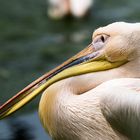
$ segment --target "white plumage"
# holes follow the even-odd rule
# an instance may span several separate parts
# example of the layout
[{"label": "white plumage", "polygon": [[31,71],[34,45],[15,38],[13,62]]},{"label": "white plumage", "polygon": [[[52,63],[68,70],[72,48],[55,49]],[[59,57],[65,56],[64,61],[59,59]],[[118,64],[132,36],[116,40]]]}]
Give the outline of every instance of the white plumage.
[{"label": "white plumage", "polygon": [[92,0],[48,0],[49,5],[48,9],[48,13],[50,17],[55,19],[59,19],[71,14],[73,16],[77,18],[80,18],[86,15],[89,10],[92,6],[94,1]]}]

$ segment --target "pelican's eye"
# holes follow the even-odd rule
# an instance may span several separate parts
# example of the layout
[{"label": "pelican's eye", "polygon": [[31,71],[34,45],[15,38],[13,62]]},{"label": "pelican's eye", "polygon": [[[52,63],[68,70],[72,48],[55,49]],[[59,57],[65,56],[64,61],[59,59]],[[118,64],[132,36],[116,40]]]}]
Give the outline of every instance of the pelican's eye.
[{"label": "pelican's eye", "polygon": [[109,37],[110,36],[105,34],[102,34],[98,35],[93,39],[92,44],[94,48],[96,51],[102,49],[100,48],[104,47],[104,45],[108,39]]}]

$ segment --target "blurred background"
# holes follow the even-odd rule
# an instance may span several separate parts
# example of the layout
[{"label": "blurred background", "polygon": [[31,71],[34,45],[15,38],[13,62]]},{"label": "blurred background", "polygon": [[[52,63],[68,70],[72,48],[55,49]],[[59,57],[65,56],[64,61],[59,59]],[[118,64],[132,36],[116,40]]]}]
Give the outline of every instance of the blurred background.
[{"label": "blurred background", "polygon": [[[86,13],[81,16],[76,16],[73,14],[68,13],[60,15],[55,15],[56,11],[51,9],[54,8],[62,9],[63,2],[61,2],[60,6],[54,5],[52,3],[45,0],[1,0],[0,3],[0,105],[4,102],[27,85],[40,76],[58,65],[73,55],[87,46],[91,41],[92,32],[99,26],[103,26],[115,21],[140,22],[140,4],[139,0],[95,0],[89,8]],[[40,98],[40,96],[19,111],[13,115],[4,120],[0,120],[0,140],[51,140],[48,136],[41,125],[39,120],[37,111]],[[52,14],[54,11],[54,15]]]}]

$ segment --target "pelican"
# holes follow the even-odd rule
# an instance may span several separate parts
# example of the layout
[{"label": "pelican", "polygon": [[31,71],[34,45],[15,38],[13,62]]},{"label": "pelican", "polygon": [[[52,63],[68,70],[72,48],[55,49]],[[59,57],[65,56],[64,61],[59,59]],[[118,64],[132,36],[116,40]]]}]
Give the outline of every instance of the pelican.
[{"label": "pelican", "polygon": [[49,7],[48,10],[48,14],[51,18],[56,19],[60,19],[66,16],[71,14],[72,15],[77,18],[79,18],[84,17],[89,10],[92,6],[93,2],[93,0],[48,0]]},{"label": "pelican", "polygon": [[103,27],[101,27],[94,31],[92,38],[92,43],[82,51],[53,70],[39,78],[2,105],[0,107],[0,118],[2,119],[8,116],[20,108],[39,94],[43,92],[39,105],[39,113],[40,119],[45,129],[54,140],[140,140],[140,23],[134,23],[116,22]]}]

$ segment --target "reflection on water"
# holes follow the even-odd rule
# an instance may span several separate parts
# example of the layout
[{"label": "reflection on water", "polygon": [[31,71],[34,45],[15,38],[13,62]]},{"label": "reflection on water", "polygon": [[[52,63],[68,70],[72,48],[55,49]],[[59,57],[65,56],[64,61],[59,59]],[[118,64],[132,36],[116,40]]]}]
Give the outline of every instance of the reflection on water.
[{"label": "reflection on water", "polygon": [[6,121],[1,121],[0,124],[0,140],[50,140],[50,139],[44,130],[40,123],[38,116],[39,115],[35,112],[36,113],[32,113],[32,114],[20,117],[12,118],[4,120]]},{"label": "reflection on water", "polygon": [[32,140],[36,137],[33,136],[35,135],[31,133],[33,129],[32,130],[32,126],[31,126],[27,123],[25,122],[27,121],[16,120],[16,119],[13,121],[9,121],[9,125],[10,127],[9,131],[12,133],[11,136],[10,140]]},{"label": "reflection on water", "polygon": [[[10,97],[29,84],[29,83],[56,66],[77,52],[85,47],[91,41],[91,37],[93,30],[99,26],[102,26],[115,21],[130,21],[128,22],[140,21],[140,13],[139,15],[140,4],[139,0],[105,0],[107,1],[100,0],[96,0],[90,15],[88,18],[78,20],[74,19],[67,19],[58,21],[54,21],[49,19],[46,14],[46,0],[14,0],[10,1],[4,0],[0,2],[0,69],[0,104],[7,100]],[[39,97],[33,101],[33,102],[26,106],[20,111],[16,114],[8,119],[0,121],[0,140],[14,140],[18,139],[23,140],[50,140],[41,125],[38,117],[37,112],[29,115],[30,111],[38,108]]]}]

